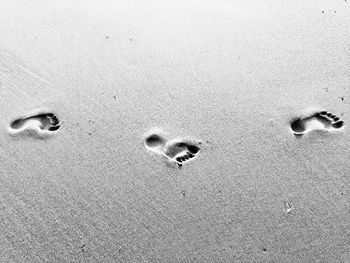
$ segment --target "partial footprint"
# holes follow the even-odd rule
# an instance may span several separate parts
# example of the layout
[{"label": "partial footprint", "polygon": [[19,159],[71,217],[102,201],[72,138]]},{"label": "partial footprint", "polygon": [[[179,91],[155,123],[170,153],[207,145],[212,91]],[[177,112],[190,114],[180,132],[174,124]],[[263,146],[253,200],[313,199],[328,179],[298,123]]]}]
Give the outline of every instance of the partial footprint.
[{"label": "partial footprint", "polygon": [[175,158],[174,158],[178,166],[180,167],[184,164],[183,163],[188,161],[192,159],[197,155],[189,151],[184,151],[186,152],[182,152],[175,156]]},{"label": "partial footprint", "polygon": [[328,131],[335,130],[339,129],[343,127],[344,123],[340,118],[333,114],[329,112],[325,111],[320,111],[322,112],[317,112],[307,117],[294,119],[291,123],[290,126],[292,130],[296,136],[301,136],[313,130],[326,130]]},{"label": "partial footprint", "polygon": [[198,143],[192,142],[190,141],[174,140],[167,143],[164,148],[164,155],[168,157],[169,159],[173,161],[180,167],[186,162],[193,160],[196,156],[201,150],[201,149],[198,145]]},{"label": "partial footprint", "polygon": [[158,129],[152,129],[146,136],[145,135],[144,144],[147,149],[152,151],[158,154],[163,154],[163,150],[162,148],[164,147],[168,140],[162,135],[160,135],[164,133],[162,130]]},{"label": "partial footprint", "polygon": [[145,145],[149,148],[156,148],[160,147],[166,143],[166,139],[161,136],[157,134],[152,134],[147,137],[146,137],[145,141]]},{"label": "partial footprint", "polygon": [[59,123],[60,123],[59,119],[52,113],[41,113],[39,114],[35,114],[28,116],[16,119],[10,123],[10,129],[12,133],[17,133],[22,132],[28,130],[35,130],[38,132],[53,132],[59,129],[60,127]]}]

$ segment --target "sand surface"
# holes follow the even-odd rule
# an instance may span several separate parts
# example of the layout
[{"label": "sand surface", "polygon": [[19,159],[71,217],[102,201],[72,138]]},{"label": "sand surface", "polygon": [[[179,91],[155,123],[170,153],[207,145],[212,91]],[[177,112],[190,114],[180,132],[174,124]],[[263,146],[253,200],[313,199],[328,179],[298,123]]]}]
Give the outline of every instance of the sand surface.
[{"label": "sand surface", "polygon": [[[350,135],[347,125],[350,121],[350,2],[337,0],[265,1],[222,0],[140,1],[38,1],[15,1],[5,0],[0,2],[0,262],[331,262],[350,262]],[[345,123],[340,129],[334,129],[314,118],[306,119],[319,110],[330,112]],[[187,145],[197,145],[201,150],[179,167],[174,160],[176,154],[190,155]],[[290,124],[294,118],[303,118],[306,131],[299,137],[294,136]],[[54,124],[49,112],[58,118],[59,124]],[[153,134],[164,140],[148,139]],[[183,154],[176,149],[185,149]]]}]

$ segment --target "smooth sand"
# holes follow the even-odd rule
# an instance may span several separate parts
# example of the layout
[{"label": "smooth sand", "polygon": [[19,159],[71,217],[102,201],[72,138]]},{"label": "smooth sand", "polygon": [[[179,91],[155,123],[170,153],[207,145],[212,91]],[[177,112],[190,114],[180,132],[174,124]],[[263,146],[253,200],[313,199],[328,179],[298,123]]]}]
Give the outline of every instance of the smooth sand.
[{"label": "smooth sand", "polygon": [[[345,262],[350,254],[350,166],[349,103],[350,77],[349,54],[350,2],[327,0],[279,1],[193,1],[0,1],[0,262],[294,262]],[[201,141],[202,149],[195,158],[179,168],[164,155],[145,147],[145,135],[157,130],[169,140],[178,139]],[[311,131],[297,139],[290,130],[290,119],[307,116],[316,110],[331,111],[345,122],[345,127],[336,131]],[[61,129],[43,136],[38,130],[14,136],[8,129],[11,121],[38,109],[54,113],[60,120]]]}]

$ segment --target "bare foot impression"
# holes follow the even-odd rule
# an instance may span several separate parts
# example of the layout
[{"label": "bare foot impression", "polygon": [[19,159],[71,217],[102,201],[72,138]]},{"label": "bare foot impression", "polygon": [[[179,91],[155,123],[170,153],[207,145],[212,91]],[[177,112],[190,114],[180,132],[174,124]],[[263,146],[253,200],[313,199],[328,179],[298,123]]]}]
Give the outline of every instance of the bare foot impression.
[{"label": "bare foot impression", "polygon": [[296,136],[302,136],[302,135],[314,130],[324,130],[328,131],[337,130],[343,127],[344,123],[340,118],[333,114],[329,112],[325,111],[321,111],[313,114],[307,117],[294,119],[290,124],[291,129]]},{"label": "bare foot impression", "polygon": [[23,133],[21,132],[30,131],[34,131],[39,134],[47,133],[51,133],[57,131],[60,127],[59,123],[60,123],[59,119],[53,113],[47,112],[49,113],[43,113],[35,114],[24,117],[18,118],[11,122],[10,125],[9,129],[12,134]]},{"label": "bare foot impression", "polygon": [[170,162],[175,163],[178,167],[182,167],[183,164],[188,162],[194,159],[201,150],[198,143],[192,141],[180,139],[168,140],[160,134],[154,133],[150,133],[145,139],[144,143],[146,148],[158,154],[165,156]]},{"label": "bare foot impression", "polygon": [[194,159],[199,152],[200,152],[201,148],[193,142],[180,140],[176,141],[175,140],[173,141],[169,141],[166,145],[164,154],[169,158],[174,161],[175,161],[178,166],[180,167],[185,163],[190,161]]}]

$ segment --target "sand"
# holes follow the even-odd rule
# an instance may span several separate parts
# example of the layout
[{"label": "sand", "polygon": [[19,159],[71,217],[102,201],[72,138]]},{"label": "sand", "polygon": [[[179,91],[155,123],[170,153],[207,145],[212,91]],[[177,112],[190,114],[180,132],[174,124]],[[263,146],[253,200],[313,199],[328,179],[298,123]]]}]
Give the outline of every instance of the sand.
[{"label": "sand", "polygon": [[[349,262],[350,256],[350,167],[349,134],[350,110],[349,47],[350,9],[349,2],[332,0],[272,1],[197,1],[193,0],[173,1],[35,1],[0,1],[0,262]],[[327,111],[345,123],[340,129],[331,128],[332,121],[322,123],[318,118],[303,123],[305,131],[300,137],[293,134],[290,123],[297,118],[305,119],[320,111]],[[189,149],[194,146],[201,148],[193,158]],[[175,159],[180,155],[189,157],[179,165]],[[151,139],[146,143],[150,135],[156,135],[163,140]],[[60,124],[55,123],[48,114],[56,116]]]}]

